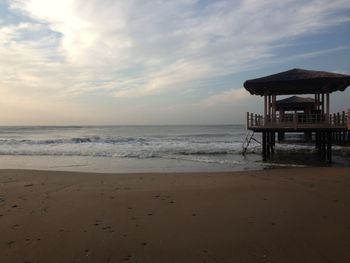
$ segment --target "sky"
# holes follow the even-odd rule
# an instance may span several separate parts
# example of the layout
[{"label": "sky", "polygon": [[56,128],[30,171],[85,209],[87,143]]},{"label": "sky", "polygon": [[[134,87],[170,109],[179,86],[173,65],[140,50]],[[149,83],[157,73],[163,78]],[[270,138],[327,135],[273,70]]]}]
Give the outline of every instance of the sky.
[{"label": "sky", "polygon": [[[295,68],[319,70],[350,74],[350,0],[201,0],[132,0],[126,1],[110,0],[0,0],[0,125],[139,125],[168,124],[235,124],[244,123],[246,111],[262,113],[262,97],[250,95],[243,87],[244,80],[260,77]],[[331,95],[331,110],[336,111],[350,109],[350,87],[344,92],[338,92]]]}]

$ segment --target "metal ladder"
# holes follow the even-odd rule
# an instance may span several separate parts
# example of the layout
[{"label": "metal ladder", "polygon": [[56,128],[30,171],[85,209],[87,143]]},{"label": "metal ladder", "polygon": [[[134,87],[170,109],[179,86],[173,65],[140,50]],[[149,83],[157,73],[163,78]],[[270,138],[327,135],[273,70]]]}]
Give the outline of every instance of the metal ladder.
[{"label": "metal ladder", "polygon": [[248,130],[247,132],[244,140],[242,146],[243,152],[242,150],[242,155],[245,155],[248,149],[249,145],[252,140],[258,143],[258,144],[262,144],[254,138],[254,131]]}]

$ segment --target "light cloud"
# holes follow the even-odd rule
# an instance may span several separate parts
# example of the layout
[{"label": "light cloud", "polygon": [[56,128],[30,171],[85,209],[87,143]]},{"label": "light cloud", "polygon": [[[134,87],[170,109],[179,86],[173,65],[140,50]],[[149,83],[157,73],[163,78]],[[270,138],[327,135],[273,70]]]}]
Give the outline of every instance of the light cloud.
[{"label": "light cloud", "polygon": [[[284,1],[272,0],[203,1],[197,0],[165,1],[65,0],[8,0],[9,11],[17,16],[17,22],[0,21],[0,74],[6,77],[0,78],[0,86],[2,93],[13,97],[25,94],[33,99],[45,96],[47,99],[64,98],[94,93],[109,95],[118,98],[147,96],[194,89],[193,82],[198,80],[205,81],[249,70],[261,62],[277,60],[274,49],[281,45],[292,44],[295,39],[310,34],[315,34],[330,27],[349,22],[350,1],[346,0],[288,0]],[[243,90],[232,90],[210,97],[207,102],[243,95]],[[317,50],[304,56],[321,54]]]}]

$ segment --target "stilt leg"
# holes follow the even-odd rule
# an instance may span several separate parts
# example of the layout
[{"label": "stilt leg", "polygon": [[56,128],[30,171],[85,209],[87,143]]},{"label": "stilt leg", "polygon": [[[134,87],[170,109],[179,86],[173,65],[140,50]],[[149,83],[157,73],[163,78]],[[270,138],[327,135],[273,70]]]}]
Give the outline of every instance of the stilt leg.
[{"label": "stilt leg", "polygon": [[263,161],[266,161],[267,160],[267,156],[265,155],[267,155],[266,150],[266,132],[262,132],[262,153]]},{"label": "stilt leg", "polygon": [[327,159],[328,163],[332,163],[332,140],[331,131],[328,131],[327,134]]}]

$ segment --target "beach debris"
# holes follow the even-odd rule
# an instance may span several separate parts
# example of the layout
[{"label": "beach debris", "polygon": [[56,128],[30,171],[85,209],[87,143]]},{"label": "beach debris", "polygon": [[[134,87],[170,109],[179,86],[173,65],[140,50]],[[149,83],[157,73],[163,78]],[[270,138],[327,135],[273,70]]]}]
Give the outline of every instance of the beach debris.
[{"label": "beach debris", "polygon": [[25,184],[24,187],[31,187],[35,184]]}]

